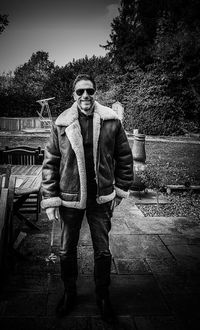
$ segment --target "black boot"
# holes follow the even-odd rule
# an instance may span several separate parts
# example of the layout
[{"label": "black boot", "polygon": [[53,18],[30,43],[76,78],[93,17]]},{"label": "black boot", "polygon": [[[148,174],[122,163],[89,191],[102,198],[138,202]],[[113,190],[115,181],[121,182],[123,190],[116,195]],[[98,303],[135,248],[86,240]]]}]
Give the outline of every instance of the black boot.
[{"label": "black boot", "polygon": [[99,308],[102,320],[109,323],[113,323],[115,320],[115,315],[110,301],[109,296],[101,298],[97,296],[97,298],[96,300],[98,308]]},{"label": "black boot", "polygon": [[74,278],[69,278],[67,282],[64,283],[65,288],[64,293],[57,306],[56,311],[57,316],[61,317],[66,315],[70,313],[75,307],[77,303],[77,296],[76,279]]},{"label": "black boot", "polygon": [[113,322],[114,318],[114,313],[111,304],[109,296],[110,275],[111,263],[111,255],[107,256],[102,256],[99,258],[95,258],[94,276],[96,287],[96,300],[98,308],[99,308],[102,319],[107,322]]},{"label": "black boot", "polygon": [[70,294],[72,293],[67,293],[67,291],[65,290],[63,295],[58,304],[56,308],[56,315],[59,317],[63,317],[67,315],[74,310],[75,307],[77,303],[77,295],[76,293]]}]

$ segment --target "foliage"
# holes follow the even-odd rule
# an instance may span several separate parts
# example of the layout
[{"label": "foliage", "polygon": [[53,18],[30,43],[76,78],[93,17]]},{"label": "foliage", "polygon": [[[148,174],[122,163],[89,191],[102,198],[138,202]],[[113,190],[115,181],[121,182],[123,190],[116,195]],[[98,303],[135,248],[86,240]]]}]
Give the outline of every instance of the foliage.
[{"label": "foliage", "polygon": [[181,109],[173,97],[171,97],[168,91],[170,80],[168,76],[155,71],[144,72],[138,68],[128,83],[125,84],[124,93],[122,100],[126,110],[124,123],[126,130],[132,132],[134,128],[138,128],[140,132],[146,134],[159,135],[168,135],[174,133],[181,133],[180,121],[181,123],[184,119],[184,115]]},{"label": "foliage", "polygon": [[107,44],[103,46],[106,50],[109,50],[109,55],[114,65],[116,65],[117,69],[123,73],[127,72],[126,71],[126,66],[131,62],[137,62],[140,58],[141,66],[144,61],[146,54],[145,48],[148,43],[148,39],[141,22],[138,17],[138,13],[139,1],[135,1],[129,0],[128,1],[122,0],[121,3],[121,7],[119,10],[119,16],[115,18],[111,24],[111,28],[110,41],[107,41]]},{"label": "foliage", "polygon": [[140,178],[147,188],[151,189],[155,189],[159,191],[161,191],[165,185],[165,179],[164,177],[160,175],[158,170],[152,163],[148,162],[143,170],[139,172],[137,172],[137,174]]},{"label": "foliage", "polygon": [[163,190],[166,183],[166,180],[164,176],[161,176],[157,169],[151,163],[147,163],[145,169],[141,171],[137,172],[137,176],[139,177],[141,181],[145,186],[147,188],[151,189],[156,190],[157,206],[158,209],[159,205],[159,192],[161,192]]},{"label": "foliage", "polygon": [[125,107],[125,126],[127,130],[131,130],[136,127],[141,128],[142,132],[150,134],[182,134],[185,128],[191,128],[199,131],[200,115],[199,109],[200,101],[200,96],[198,93],[200,86],[200,76],[199,72],[200,62],[200,19],[197,14],[200,10],[200,4],[198,0],[159,1],[141,0],[127,1],[123,0],[119,12],[119,16],[114,19],[111,26],[112,30],[110,35],[110,39],[104,47],[108,52],[113,64],[121,69],[124,75],[132,75],[131,81],[124,85],[125,94],[123,100]]},{"label": "foliage", "polygon": [[48,53],[43,51],[38,51],[32,55],[29,61],[23,65],[19,66],[14,73],[14,83],[17,89],[21,90],[24,94],[28,93],[32,94],[36,96],[43,97],[43,89],[45,84],[48,80],[51,74],[54,70],[54,63],[48,60]]},{"label": "foliage", "polygon": [[35,116],[38,105],[36,104],[36,100],[46,97],[44,94],[44,87],[51,75],[54,69],[54,63],[48,60],[48,53],[43,51],[39,51],[32,54],[31,58],[25,64],[18,67],[15,71],[13,77],[6,75],[1,79],[0,102],[0,106],[2,115],[19,116]]},{"label": "foliage", "polygon": [[8,19],[8,15],[2,14],[0,14],[0,35],[5,29],[5,28],[9,23]]}]

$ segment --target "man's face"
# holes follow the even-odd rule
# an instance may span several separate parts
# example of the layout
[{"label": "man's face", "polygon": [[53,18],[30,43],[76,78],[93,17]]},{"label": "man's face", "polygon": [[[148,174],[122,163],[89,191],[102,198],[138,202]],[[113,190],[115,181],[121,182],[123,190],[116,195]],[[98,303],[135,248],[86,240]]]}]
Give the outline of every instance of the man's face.
[{"label": "man's face", "polygon": [[90,80],[81,80],[76,83],[74,93],[73,92],[74,100],[78,102],[77,103],[80,109],[85,111],[86,112],[92,109],[94,104],[95,98],[95,90],[93,84]]}]

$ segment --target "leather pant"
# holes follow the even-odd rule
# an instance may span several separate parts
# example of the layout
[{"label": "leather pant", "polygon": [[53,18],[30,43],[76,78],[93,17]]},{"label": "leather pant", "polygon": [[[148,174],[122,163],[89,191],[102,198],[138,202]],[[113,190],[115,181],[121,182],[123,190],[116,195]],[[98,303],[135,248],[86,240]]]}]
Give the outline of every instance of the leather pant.
[{"label": "leather pant", "polygon": [[107,296],[110,282],[111,256],[109,248],[109,237],[108,235],[111,228],[111,219],[112,215],[111,206],[111,202],[101,204],[97,204],[95,200],[88,199],[86,210],[82,210],[60,206],[61,226],[61,246],[60,251],[61,273],[61,277],[64,283],[65,290],[72,291],[76,289],[76,280],[78,275],[77,254],[77,248],[81,226],[85,212],[90,229],[94,252],[94,278],[96,286],[96,294],[101,297]]}]

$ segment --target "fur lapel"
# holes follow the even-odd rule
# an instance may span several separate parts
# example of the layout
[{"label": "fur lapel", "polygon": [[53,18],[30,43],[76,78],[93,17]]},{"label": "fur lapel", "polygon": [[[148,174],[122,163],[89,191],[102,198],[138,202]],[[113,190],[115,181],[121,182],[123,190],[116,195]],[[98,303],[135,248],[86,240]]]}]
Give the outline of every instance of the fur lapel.
[{"label": "fur lapel", "polygon": [[71,146],[74,151],[76,155],[80,180],[80,203],[79,207],[84,208],[86,204],[86,197],[87,199],[86,192],[86,179],[85,160],[83,144],[83,140],[82,138],[80,125],[78,120],[75,120],[72,124],[67,127],[66,126],[65,132],[71,144]]},{"label": "fur lapel", "polygon": [[[71,108],[68,109],[62,112],[58,117],[55,122],[56,125],[61,126],[68,126],[78,119],[78,113],[77,102],[74,102]],[[110,108],[102,105],[95,101],[94,108],[94,114],[98,114],[102,120],[117,119],[119,119],[118,115]]]},{"label": "fur lapel", "polygon": [[96,176],[97,178],[97,154],[99,138],[100,135],[101,119],[98,113],[94,112],[93,123],[93,153],[94,167]]},{"label": "fur lapel", "polygon": [[[84,208],[86,204],[86,200],[87,196],[86,192],[87,190],[85,163],[84,151],[80,125],[78,119],[78,111],[77,102],[74,102],[71,108],[67,109],[59,115],[55,122],[56,125],[60,126],[65,127],[65,132],[71,144],[72,148],[76,154],[79,172],[80,180],[80,201],[77,206],[79,208]],[[97,154],[100,132],[101,124],[101,120],[119,119],[116,113],[110,108],[103,106],[97,102],[95,102],[94,110],[93,123],[93,151],[94,163],[96,178],[97,176]]]}]

